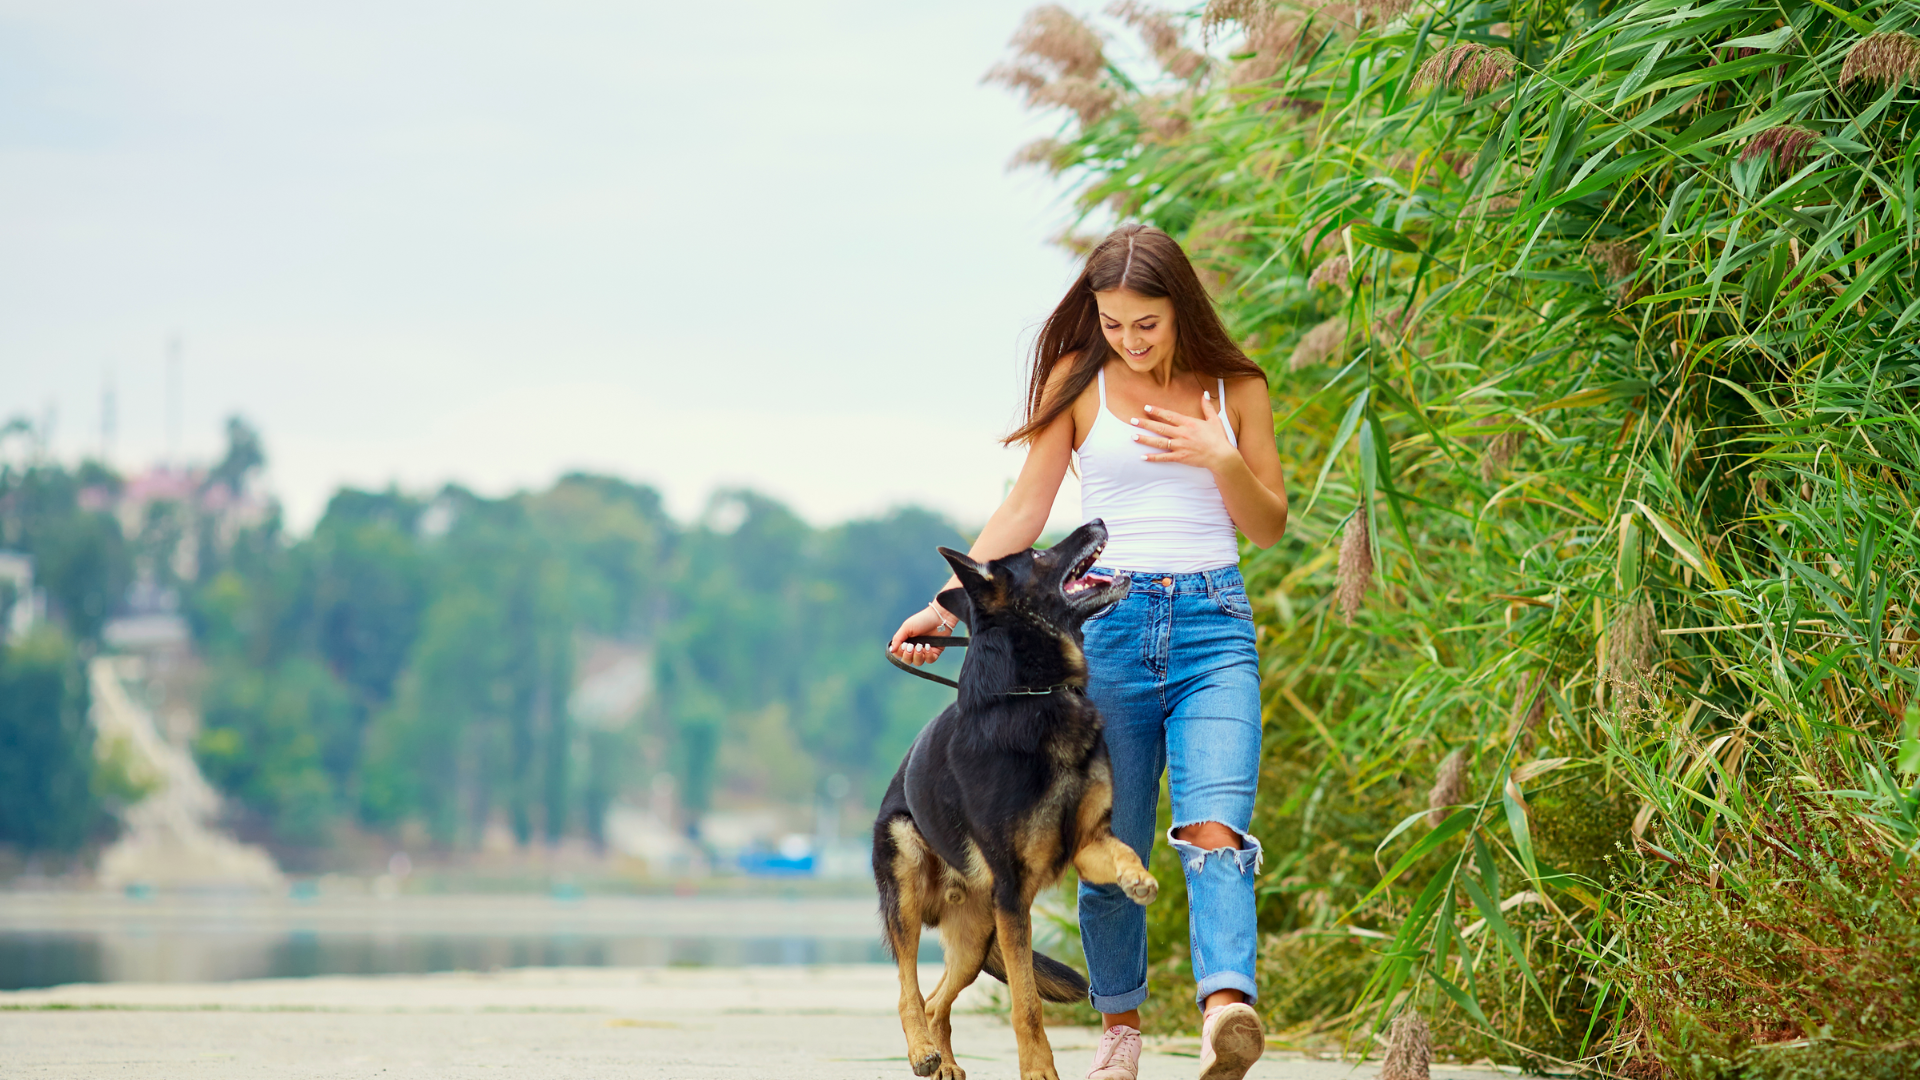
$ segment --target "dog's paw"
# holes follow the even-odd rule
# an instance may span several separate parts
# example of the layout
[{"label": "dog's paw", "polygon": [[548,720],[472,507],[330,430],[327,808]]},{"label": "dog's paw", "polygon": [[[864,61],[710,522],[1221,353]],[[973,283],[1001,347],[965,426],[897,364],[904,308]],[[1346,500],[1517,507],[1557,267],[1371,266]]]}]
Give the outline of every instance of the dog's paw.
[{"label": "dog's paw", "polygon": [[943,1061],[938,1070],[935,1080],[965,1080],[966,1074],[964,1070],[955,1063]]},{"label": "dog's paw", "polygon": [[1137,904],[1144,906],[1152,902],[1157,896],[1159,886],[1156,879],[1144,869],[1139,870],[1123,869],[1118,876],[1118,882],[1126,896]]},{"label": "dog's paw", "polygon": [[1021,1072],[1021,1080],[1059,1080],[1059,1076],[1052,1062],[1049,1061],[1043,1065],[1033,1068],[1022,1067]]},{"label": "dog's paw", "polygon": [[[940,1068],[942,1061],[942,1055],[937,1051],[931,1051],[924,1056],[916,1060],[910,1058],[913,1071],[917,1076],[924,1077],[932,1076]],[[946,1079],[942,1072],[942,1080]]]}]

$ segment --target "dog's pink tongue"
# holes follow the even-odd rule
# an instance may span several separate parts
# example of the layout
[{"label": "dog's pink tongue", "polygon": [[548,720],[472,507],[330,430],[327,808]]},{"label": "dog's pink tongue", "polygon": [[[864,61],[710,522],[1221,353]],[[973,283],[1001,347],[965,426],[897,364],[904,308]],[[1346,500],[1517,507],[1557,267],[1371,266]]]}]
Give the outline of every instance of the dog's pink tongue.
[{"label": "dog's pink tongue", "polygon": [[1079,591],[1110,583],[1113,579],[1112,575],[1101,573],[1090,573],[1070,581],[1068,585],[1069,591]]}]

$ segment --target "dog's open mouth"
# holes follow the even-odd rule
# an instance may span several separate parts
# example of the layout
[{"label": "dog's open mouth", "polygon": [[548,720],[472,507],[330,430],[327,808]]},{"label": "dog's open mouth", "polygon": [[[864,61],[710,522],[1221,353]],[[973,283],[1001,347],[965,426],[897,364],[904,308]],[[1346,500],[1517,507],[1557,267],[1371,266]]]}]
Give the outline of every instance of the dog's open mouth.
[{"label": "dog's open mouth", "polygon": [[1070,570],[1063,581],[1062,588],[1063,593],[1070,598],[1076,595],[1109,583],[1111,578],[1092,578],[1087,575],[1104,549],[1105,542],[1103,541],[1089,550]]}]

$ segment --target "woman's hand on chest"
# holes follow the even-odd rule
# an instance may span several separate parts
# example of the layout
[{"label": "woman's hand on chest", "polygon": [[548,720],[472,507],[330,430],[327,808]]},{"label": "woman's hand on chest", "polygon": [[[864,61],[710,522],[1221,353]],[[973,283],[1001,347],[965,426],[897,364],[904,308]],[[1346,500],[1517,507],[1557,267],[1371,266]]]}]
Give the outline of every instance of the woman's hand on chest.
[{"label": "woman's hand on chest", "polygon": [[1201,398],[1201,416],[1195,417],[1161,406],[1142,405],[1145,416],[1132,418],[1130,422],[1135,428],[1134,441],[1145,450],[1144,459],[1150,462],[1171,462],[1197,466],[1216,473],[1241,459],[1240,452],[1228,439],[1220,418],[1222,403],[1215,401],[1211,391],[1203,391]]}]

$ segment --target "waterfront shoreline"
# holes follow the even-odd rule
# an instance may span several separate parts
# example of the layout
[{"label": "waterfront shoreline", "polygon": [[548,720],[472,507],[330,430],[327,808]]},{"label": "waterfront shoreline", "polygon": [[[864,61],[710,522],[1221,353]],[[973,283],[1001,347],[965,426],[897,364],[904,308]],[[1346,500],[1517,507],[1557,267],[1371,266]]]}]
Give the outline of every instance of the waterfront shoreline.
[{"label": "waterfront shoreline", "polygon": [[[57,1080],[110,1076],[138,1080],[187,1075],[214,1080],[244,1077],[372,1077],[385,1073],[450,1080],[497,1076],[653,1080],[741,1080],[777,1075],[786,1080],[903,1080],[908,1076],[894,1004],[897,988],[890,966],[853,965],[780,968],[528,969],[488,973],[264,980],[210,984],[93,984],[0,994],[0,1044],[8,1047],[9,1075]],[[972,1080],[997,1080],[1018,1075],[1012,1031],[994,1009],[991,982],[984,980],[965,994],[955,1018],[955,1047]],[[1274,1052],[1257,1065],[1249,1080],[1339,1080],[1372,1074],[1373,1066]],[[1196,1048],[1190,1039],[1150,1040],[1142,1072],[1155,1079],[1192,1075]],[[1098,1035],[1090,1028],[1060,1027],[1048,1030],[1063,1075],[1077,1074]],[[1436,1075],[1493,1080],[1497,1071],[1435,1066]],[[941,969],[922,967],[923,985],[930,990]]]},{"label": "waterfront shoreline", "polygon": [[[201,983],[282,977],[410,974],[540,967],[660,967],[876,963],[885,961],[871,899],[855,897],[701,896],[583,897],[437,895],[288,897],[257,894],[162,894],[139,898],[108,893],[0,893],[0,991],[86,982]],[[937,963],[937,944],[922,955]]]}]

